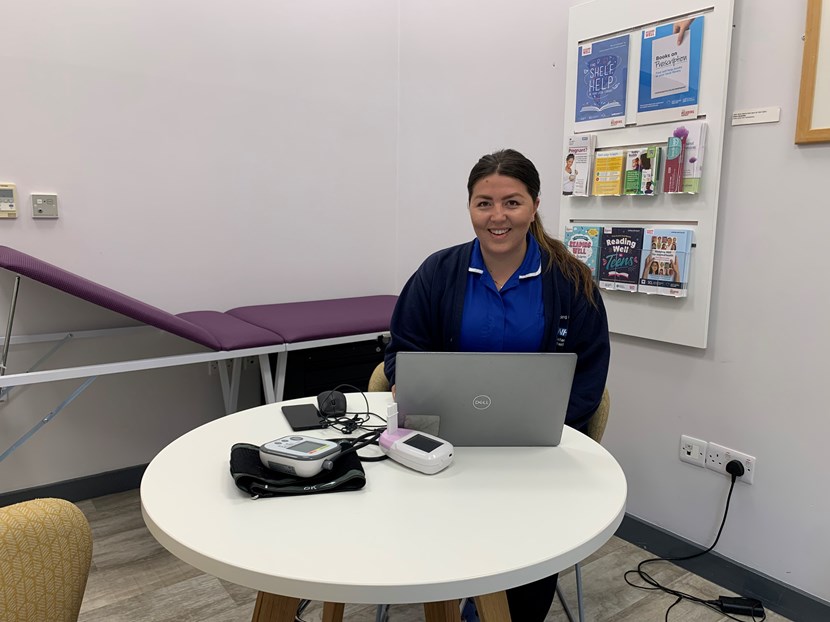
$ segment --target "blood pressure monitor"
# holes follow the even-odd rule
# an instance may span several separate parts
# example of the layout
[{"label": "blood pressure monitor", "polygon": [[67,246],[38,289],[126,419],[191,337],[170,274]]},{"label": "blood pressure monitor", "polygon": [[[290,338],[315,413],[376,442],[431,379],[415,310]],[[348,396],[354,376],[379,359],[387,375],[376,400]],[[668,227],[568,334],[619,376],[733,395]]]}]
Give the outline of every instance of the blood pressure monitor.
[{"label": "blood pressure monitor", "polygon": [[323,468],[324,462],[331,459],[341,451],[341,446],[337,443],[322,439],[299,435],[291,435],[274,440],[260,446],[259,454],[262,464],[268,468],[277,471],[301,477],[311,477],[318,474]]}]

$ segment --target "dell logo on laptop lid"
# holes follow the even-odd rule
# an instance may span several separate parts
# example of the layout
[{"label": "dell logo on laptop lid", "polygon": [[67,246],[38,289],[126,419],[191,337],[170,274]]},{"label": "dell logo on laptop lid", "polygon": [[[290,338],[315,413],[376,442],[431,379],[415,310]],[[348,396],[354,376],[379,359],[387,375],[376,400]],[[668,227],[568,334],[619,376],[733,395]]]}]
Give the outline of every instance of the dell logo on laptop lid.
[{"label": "dell logo on laptop lid", "polygon": [[480,395],[475,397],[473,401],[473,405],[476,409],[481,410],[487,409],[491,406],[492,402],[491,398],[486,395]]}]

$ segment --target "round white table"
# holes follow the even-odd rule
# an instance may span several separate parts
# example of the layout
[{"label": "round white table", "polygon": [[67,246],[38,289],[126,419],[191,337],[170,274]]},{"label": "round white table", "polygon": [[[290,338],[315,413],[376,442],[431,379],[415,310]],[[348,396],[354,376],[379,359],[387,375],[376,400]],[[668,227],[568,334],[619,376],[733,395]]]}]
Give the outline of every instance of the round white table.
[{"label": "round white table", "polygon": [[[292,433],[279,408],[282,404],[314,403],[314,397],[261,406],[210,422],[173,441],[150,462],[141,482],[142,514],[151,533],[171,553],[204,572],[261,591],[260,596],[282,595],[289,610],[299,598],[335,603],[425,603],[492,594],[554,574],[591,555],[613,535],[624,515],[627,488],[624,474],[615,459],[595,441],[566,427],[559,447],[456,448],[453,465],[433,476],[423,475],[390,460],[364,464],[367,485],[359,491],[254,500],[235,486],[229,470],[230,447],[237,442],[260,444]],[[294,620],[277,606],[281,601],[258,603],[253,620]],[[391,393],[366,393],[372,411],[385,417]],[[349,410],[366,409],[361,394],[348,395]],[[319,437],[340,437],[334,430],[317,430],[303,433]]]}]

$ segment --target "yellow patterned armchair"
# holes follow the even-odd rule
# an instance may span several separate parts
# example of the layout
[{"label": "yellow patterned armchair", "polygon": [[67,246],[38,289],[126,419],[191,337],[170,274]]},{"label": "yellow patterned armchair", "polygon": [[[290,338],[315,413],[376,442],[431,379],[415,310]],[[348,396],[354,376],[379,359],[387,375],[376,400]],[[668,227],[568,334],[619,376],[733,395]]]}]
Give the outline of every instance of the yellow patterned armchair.
[{"label": "yellow patterned armchair", "polygon": [[83,513],[72,503],[59,499],[36,499],[0,508],[0,619],[6,622],[73,622],[77,621],[90,567],[92,551],[92,540],[90,527]]}]

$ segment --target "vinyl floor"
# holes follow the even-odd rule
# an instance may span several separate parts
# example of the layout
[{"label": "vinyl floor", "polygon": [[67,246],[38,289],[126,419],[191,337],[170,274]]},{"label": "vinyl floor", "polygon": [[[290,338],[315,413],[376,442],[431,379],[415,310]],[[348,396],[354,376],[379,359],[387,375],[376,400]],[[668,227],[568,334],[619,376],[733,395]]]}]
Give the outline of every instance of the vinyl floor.
[{"label": "vinyl floor", "polygon": [[[91,524],[94,546],[92,566],[81,611],[80,622],[250,622],[257,592],[207,575],[172,556],[150,534],[143,523],[138,490],[77,502]],[[587,622],[662,622],[674,598],[665,594],[634,589],[625,583],[622,574],[650,555],[646,551],[615,537],[582,564],[582,570]],[[715,585],[670,563],[660,563],[652,575],[664,585],[708,599],[730,593]],[[669,620],[675,622],[724,622],[729,619],[718,612],[684,601],[670,611]],[[391,608],[389,622],[418,622],[424,619],[421,605],[398,605]],[[375,607],[364,605],[347,606],[345,619],[351,622],[375,622]],[[560,582],[568,602],[575,607],[575,586],[572,570],[560,574]],[[321,604],[313,602],[301,617],[309,622],[319,622],[321,614]],[[557,598],[546,620],[551,622],[568,620]],[[768,611],[768,622],[788,622],[784,618]]]}]

